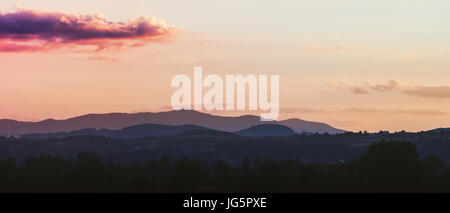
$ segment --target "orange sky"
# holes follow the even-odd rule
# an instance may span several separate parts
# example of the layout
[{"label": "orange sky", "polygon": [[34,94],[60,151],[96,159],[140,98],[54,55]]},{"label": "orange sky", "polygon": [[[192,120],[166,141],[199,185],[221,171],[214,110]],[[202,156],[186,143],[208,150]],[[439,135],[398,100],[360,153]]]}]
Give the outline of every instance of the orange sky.
[{"label": "orange sky", "polygon": [[[90,113],[154,111],[166,111],[170,103],[170,98],[175,89],[170,87],[170,79],[177,74],[193,75],[193,66],[202,66],[204,74],[217,74],[223,77],[227,74],[280,74],[280,95],[281,119],[294,117],[309,120],[325,122],[338,128],[355,131],[364,130],[416,131],[450,126],[450,88],[449,77],[450,63],[449,56],[450,52],[449,4],[445,1],[399,1],[393,5],[386,1],[373,2],[367,1],[323,1],[316,3],[301,1],[286,1],[282,5],[275,2],[244,2],[232,1],[228,2],[194,1],[173,7],[170,1],[129,1],[125,4],[112,4],[108,6],[108,1],[75,1],[63,4],[58,1],[44,0],[38,4],[32,1],[7,1],[0,3],[1,14],[14,14],[21,10],[11,7],[19,3],[30,11],[56,18],[59,22],[62,16],[84,21],[89,28],[86,32],[94,39],[85,40],[86,34],[79,35],[80,27],[69,36],[58,34],[58,29],[36,35],[30,41],[16,38],[17,33],[4,27],[0,32],[9,32],[8,36],[0,37],[0,55],[2,80],[0,86],[0,117],[23,120],[60,119]],[[103,14],[99,19],[107,22],[91,22],[79,15],[91,15],[99,12]],[[98,39],[98,34],[92,35],[92,29],[101,30],[101,35],[105,36],[105,28],[110,33],[109,37]],[[137,23],[146,24],[145,33],[137,33]],[[154,34],[153,29],[171,29],[158,34]],[[59,41],[48,40],[49,33]],[[9,51],[13,48],[20,48],[28,51]],[[155,18],[139,19],[140,15]],[[123,23],[118,25],[112,25],[108,22]],[[7,17],[14,20],[18,17]],[[121,32],[118,38],[117,29]]]}]

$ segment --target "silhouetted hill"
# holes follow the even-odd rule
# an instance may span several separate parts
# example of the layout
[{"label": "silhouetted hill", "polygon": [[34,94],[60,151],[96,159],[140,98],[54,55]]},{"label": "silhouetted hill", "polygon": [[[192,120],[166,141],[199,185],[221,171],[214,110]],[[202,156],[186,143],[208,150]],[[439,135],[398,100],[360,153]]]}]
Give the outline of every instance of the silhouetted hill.
[{"label": "silhouetted hill", "polygon": [[[334,135],[326,134],[297,134],[292,136],[274,137],[254,137],[240,136],[236,134],[222,137],[222,133],[212,130],[198,130],[188,130],[183,133],[158,137],[128,138],[113,138],[89,135],[81,136],[73,136],[55,139],[47,138],[32,140],[20,138],[0,137],[0,160],[11,157],[21,161],[27,157],[38,157],[43,154],[57,154],[66,158],[75,157],[79,151],[94,151],[117,163],[132,163],[135,159],[142,163],[146,160],[158,159],[164,155],[177,159],[188,157],[205,159],[211,162],[217,160],[226,160],[231,163],[241,162],[245,157],[262,159],[271,158],[280,160],[285,159],[300,159],[306,162],[322,162],[351,161],[353,157],[358,156],[371,144],[378,141],[388,140],[410,141],[417,145],[417,149],[421,158],[433,155],[443,159],[446,164],[450,164],[450,133],[431,133],[425,132],[413,133],[403,132],[387,133],[383,132],[370,134],[364,133],[347,133]],[[91,130],[81,130],[87,132]]]},{"label": "silhouetted hill", "polygon": [[249,128],[238,131],[236,134],[243,136],[261,137],[268,136],[289,136],[294,135],[296,134],[294,130],[288,127],[282,125],[272,124],[261,124],[259,125],[253,126]]},{"label": "silhouetted hill", "polygon": [[179,135],[188,136],[206,136],[223,137],[236,136],[235,134],[228,132],[213,130],[190,130],[183,132]]},{"label": "silhouetted hill", "polygon": [[450,128],[438,128],[434,129],[427,131],[425,132],[432,133],[446,133],[450,132]]},{"label": "silhouetted hill", "polygon": [[327,132],[331,134],[342,133],[347,132],[344,130],[337,129],[327,124],[318,122],[307,121],[299,119],[293,118],[295,119],[290,119],[279,121],[278,123],[291,128],[298,133],[308,132],[309,133],[325,133]]},{"label": "silhouetted hill", "polygon": [[222,131],[232,132],[251,127],[260,124],[265,124],[269,123],[276,124],[278,123],[289,127],[293,129],[298,133],[307,132],[315,133],[316,132],[340,133],[344,131],[332,127],[323,123],[305,121],[298,119],[292,119],[276,122],[261,122],[260,117],[250,115],[235,117],[218,116],[190,110],[182,110],[178,111],[173,111],[153,113],[149,112],[143,113],[134,113],[130,114],[126,113],[90,114],[63,120],[57,120],[49,119],[38,122],[25,122],[5,119],[0,121],[0,135],[19,135],[33,133],[66,132],[83,129],[103,129],[118,130],[130,126],[149,123],[176,126],[190,124],[206,127]]},{"label": "silhouetted hill", "polygon": [[112,130],[102,129],[98,130],[94,128],[77,130],[68,132],[48,133],[26,134],[21,136],[21,138],[35,139],[40,138],[61,138],[71,136],[83,136],[89,135],[102,136],[112,138],[140,138],[148,136],[174,135],[189,131],[197,130],[198,131],[205,131],[209,130],[208,128],[192,125],[170,126],[166,125],[154,124],[142,124],[124,128],[119,130]]}]

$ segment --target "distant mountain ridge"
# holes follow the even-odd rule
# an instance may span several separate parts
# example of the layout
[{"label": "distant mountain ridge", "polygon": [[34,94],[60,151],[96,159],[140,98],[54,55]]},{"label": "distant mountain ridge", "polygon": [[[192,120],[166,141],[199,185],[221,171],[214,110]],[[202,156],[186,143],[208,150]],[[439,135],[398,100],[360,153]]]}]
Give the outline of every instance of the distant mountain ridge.
[{"label": "distant mountain ridge", "polygon": [[434,129],[426,131],[427,132],[437,133],[446,132],[450,132],[450,128],[438,128]]},{"label": "distant mountain ridge", "polygon": [[34,133],[66,132],[84,129],[100,129],[119,130],[126,127],[143,124],[156,124],[176,126],[191,124],[221,131],[233,132],[248,128],[260,124],[280,124],[291,128],[298,133],[306,132],[315,133],[323,133],[327,132],[332,134],[346,132],[343,130],[337,129],[325,123],[312,122],[299,119],[291,119],[279,121],[267,122],[262,122],[258,116],[249,115],[234,117],[219,116],[190,110],[181,110],[179,111],[174,111],[151,113],[153,112],[137,113],[119,113],[97,114],[89,114],[62,120],[49,119],[37,122],[25,122],[6,119],[0,120],[0,135],[20,135]]},{"label": "distant mountain ridge", "polygon": [[206,131],[211,129],[194,125],[188,125],[174,126],[155,124],[142,124],[128,127],[118,130],[114,130],[102,129],[98,130],[93,128],[77,130],[68,132],[45,133],[25,134],[20,137],[23,138],[33,139],[42,138],[60,138],[72,136],[85,136],[89,135],[102,136],[112,138],[125,138],[129,139],[134,138],[139,138],[151,136],[173,135],[182,133],[188,131]]},{"label": "distant mountain ridge", "polygon": [[249,128],[234,132],[234,133],[216,130],[198,126],[196,125],[189,125],[173,126],[157,124],[141,124],[124,128],[119,130],[97,129],[91,128],[71,131],[69,132],[41,133],[34,133],[21,135],[20,138],[27,139],[63,138],[73,136],[102,136],[110,138],[124,138],[126,139],[141,138],[149,136],[165,136],[172,135],[195,136],[225,136],[229,137],[238,135],[241,136],[257,137],[278,136],[291,136],[297,134],[295,131],[288,127],[276,124],[261,124],[253,126]]},{"label": "distant mountain ridge", "polygon": [[291,136],[296,134],[296,132],[292,129],[286,126],[275,124],[262,124],[254,126],[253,126],[249,128],[238,131],[235,133],[241,136],[261,137],[274,136]]}]

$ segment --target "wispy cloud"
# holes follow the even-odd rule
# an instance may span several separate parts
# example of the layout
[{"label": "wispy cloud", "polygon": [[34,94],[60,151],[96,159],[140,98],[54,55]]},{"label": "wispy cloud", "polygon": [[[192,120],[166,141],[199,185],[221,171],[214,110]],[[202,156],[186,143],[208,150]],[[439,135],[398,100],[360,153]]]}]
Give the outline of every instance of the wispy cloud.
[{"label": "wispy cloud", "polygon": [[369,94],[369,92],[366,88],[359,86],[352,85],[351,83],[342,82],[338,81],[334,81],[336,82],[331,82],[328,84],[336,88],[343,90],[348,91],[354,94]]},{"label": "wispy cloud", "polygon": [[327,112],[326,110],[310,108],[295,107],[293,108],[282,108],[280,109],[280,113],[289,114],[309,113],[323,113]]},{"label": "wispy cloud", "polygon": [[415,86],[415,87],[404,91],[404,95],[405,94],[409,96],[419,97],[426,98],[450,98],[450,86]]},{"label": "wispy cloud", "polygon": [[369,90],[380,92],[387,92],[398,91],[405,95],[413,97],[430,98],[435,98],[439,99],[446,98],[450,98],[450,86],[445,85],[439,86],[431,86],[413,85],[409,85],[397,80],[390,80],[385,83],[375,84],[369,81],[366,81],[364,86],[354,85],[350,83],[337,81],[329,83],[332,86],[339,89],[348,91],[354,94],[370,94]]},{"label": "wispy cloud", "polygon": [[395,80],[391,80],[383,84],[375,84],[369,81],[367,81],[365,82],[366,86],[370,88],[372,90],[381,92],[397,90],[398,89],[406,87],[407,86],[403,83],[399,81]]},{"label": "wispy cloud", "polygon": [[104,56],[91,56],[93,57],[89,57],[88,60],[92,60],[103,61],[107,61],[116,62],[119,60],[115,58],[112,58]]},{"label": "wispy cloud", "polygon": [[311,113],[325,113],[329,114],[344,113],[359,114],[357,113],[364,114],[371,114],[375,113],[386,114],[402,114],[425,115],[433,115],[437,116],[444,115],[449,115],[450,113],[446,111],[433,109],[426,109],[421,108],[411,109],[405,108],[407,109],[401,108],[388,109],[374,108],[350,108],[331,110],[320,109],[308,108],[303,108],[284,108],[280,109],[280,113],[290,114]]},{"label": "wispy cloud", "polygon": [[405,114],[426,115],[448,115],[449,113],[445,111],[429,109],[387,109],[367,108],[347,108],[349,109],[345,109],[341,110],[341,112],[348,113],[365,113],[363,114],[372,113],[379,113],[398,114]]},{"label": "wispy cloud", "polygon": [[93,51],[114,50],[138,46],[141,46],[147,42],[164,40],[176,31],[174,28],[166,26],[164,22],[154,17],[140,17],[136,19],[131,19],[125,22],[115,22],[109,21],[100,14],[89,15],[75,14],[68,14],[60,12],[52,12],[35,10],[18,8],[15,12],[7,13],[0,13],[0,52],[23,52],[46,51],[63,48],[67,48],[73,51]]}]

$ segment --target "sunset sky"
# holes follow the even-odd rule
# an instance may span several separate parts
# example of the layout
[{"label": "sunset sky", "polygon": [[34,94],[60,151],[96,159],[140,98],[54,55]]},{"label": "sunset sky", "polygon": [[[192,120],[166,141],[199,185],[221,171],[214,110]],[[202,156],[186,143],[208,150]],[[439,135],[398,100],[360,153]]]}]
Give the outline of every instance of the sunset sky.
[{"label": "sunset sky", "polygon": [[444,0],[366,0],[270,1],[254,0],[238,1],[198,0],[184,1],[162,0],[130,0],[124,1],[88,0],[68,1],[46,0],[2,0],[0,4],[0,106],[0,118],[34,121],[50,118],[63,119],[89,113],[167,111],[174,88],[169,87],[171,78],[178,74],[193,75],[193,66],[203,66],[203,74],[217,74],[223,76],[227,74],[280,74],[280,118],[299,118],[307,120],[325,122],[337,128],[355,131],[364,130],[417,131],[450,126],[450,1]]}]

